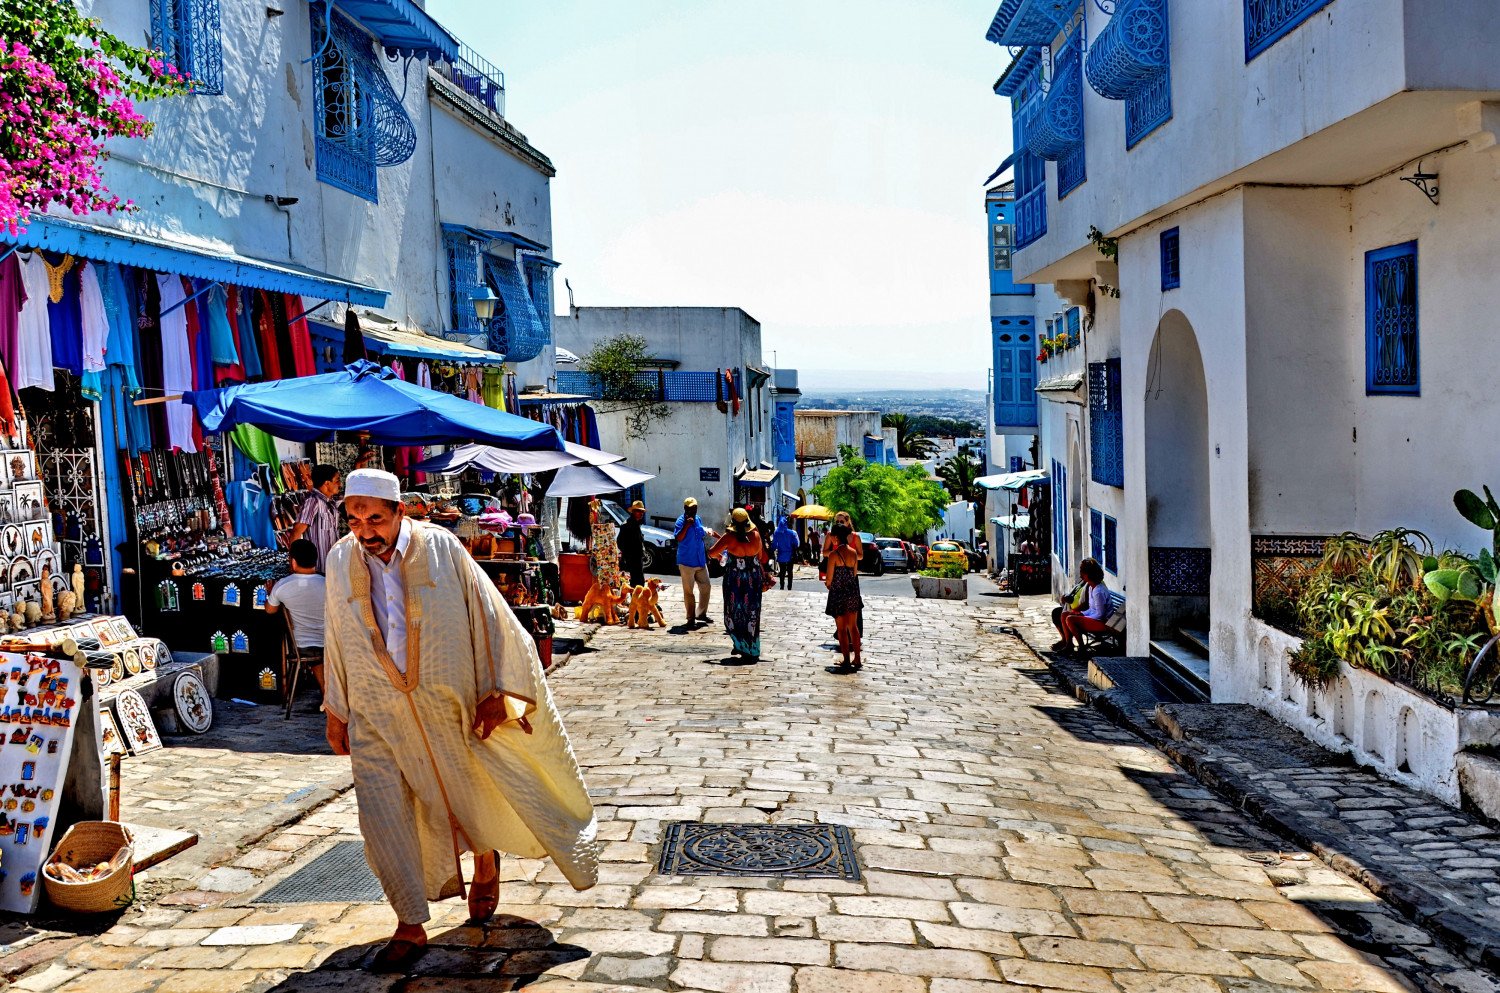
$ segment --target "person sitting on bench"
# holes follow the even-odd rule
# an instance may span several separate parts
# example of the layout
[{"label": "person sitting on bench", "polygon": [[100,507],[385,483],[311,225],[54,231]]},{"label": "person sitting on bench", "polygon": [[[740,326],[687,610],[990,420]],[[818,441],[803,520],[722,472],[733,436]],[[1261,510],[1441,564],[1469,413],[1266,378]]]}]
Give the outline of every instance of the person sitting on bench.
[{"label": "person sitting on bench", "polygon": [[1109,592],[1104,583],[1103,569],[1095,559],[1087,558],[1080,564],[1080,575],[1087,586],[1087,606],[1085,610],[1063,609],[1057,623],[1063,635],[1064,651],[1082,651],[1084,647],[1084,633],[1109,633],[1113,630],[1107,624],[1111,611]]},{"label": "person sitting on bench", "polygon": [[[1076,585],[1060,598],[1058,606],[1051,610],[1051,619],[1061,638],[1052,645],[1052,652],[1062,652],[1068,648],[1068,635],[1062,623],[1063,614],[1087,609],[1089,588],[1086,579],[1080,578]],[[1095,563],[1094,559],[1085,559],[1083,563]]]}]

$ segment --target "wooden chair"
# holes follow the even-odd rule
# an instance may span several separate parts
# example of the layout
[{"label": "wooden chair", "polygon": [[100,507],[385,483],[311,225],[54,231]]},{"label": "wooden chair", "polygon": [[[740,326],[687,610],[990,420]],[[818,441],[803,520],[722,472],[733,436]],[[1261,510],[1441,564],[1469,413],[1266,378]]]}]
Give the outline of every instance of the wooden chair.
[{"label": "wooden chair", "polygon": [[[282,687],[285,695],[284,720],[291,718],[293,710],[299,678],[304,667],[316,663],[303,655],[296,643],[294,625],[290,612],[284,608],[278,612],[284,620],[284,632],[281,668],[282,674]],[[316,660],[321,663],[321,657]]]}]

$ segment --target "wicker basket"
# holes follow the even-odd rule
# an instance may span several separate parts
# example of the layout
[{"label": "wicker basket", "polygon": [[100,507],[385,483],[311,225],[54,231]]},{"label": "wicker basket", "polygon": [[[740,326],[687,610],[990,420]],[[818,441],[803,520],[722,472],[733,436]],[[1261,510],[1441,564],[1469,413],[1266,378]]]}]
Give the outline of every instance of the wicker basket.
[{"label": "wicker basket", "polygon": [[128,830],[118,823],[106,821],[84,821],[75,824],[63,835],[46,865],[64,861],[73,866],[91,865],[111,860],[124,848],[129,854],[119,869],[104,878],[82,883],[66,883],[53,878],[43,869],[42,876],[48,898],[59,909],[79,913],[98,913],[122,910],[133,902],[133,840]]}]

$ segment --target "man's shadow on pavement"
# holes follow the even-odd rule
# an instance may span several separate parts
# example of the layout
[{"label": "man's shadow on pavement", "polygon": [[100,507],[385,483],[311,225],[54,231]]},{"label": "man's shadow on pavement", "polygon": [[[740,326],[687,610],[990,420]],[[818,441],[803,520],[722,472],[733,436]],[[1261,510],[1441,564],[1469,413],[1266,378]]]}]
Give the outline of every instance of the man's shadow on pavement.
[{"label": "man's shadow on pavement", "polygon": [[708,659],[704,660],[704,664],[713,665],[718,665],[724,667],[739,667],[752,666],[757,664],[764,659],[760,658],[748,658],[732,656],[715,659]]}]

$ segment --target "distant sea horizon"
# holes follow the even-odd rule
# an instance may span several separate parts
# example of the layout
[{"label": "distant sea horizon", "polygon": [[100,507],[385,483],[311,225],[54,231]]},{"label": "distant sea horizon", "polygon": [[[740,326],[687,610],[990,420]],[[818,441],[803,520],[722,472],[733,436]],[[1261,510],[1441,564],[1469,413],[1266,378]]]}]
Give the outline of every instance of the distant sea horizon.
[{"label": "distant sea horizon", "polygon": [[976,378],[973,370],[956,371],[950,373],[903,370],[807,369],[798,368],[799,388],[803,393],[816,392],[851,392],[950,390],[969,390],[984,393],[987,388],[987,370],[982,370]]}]

